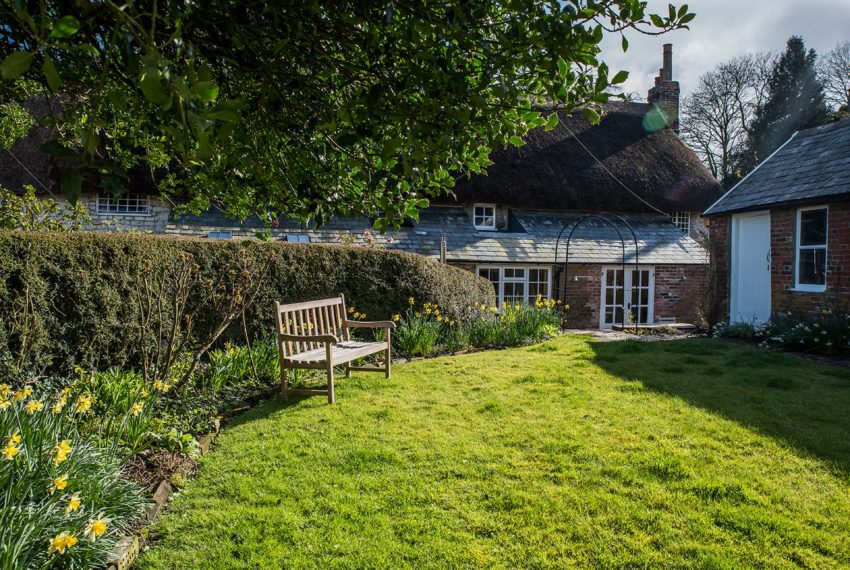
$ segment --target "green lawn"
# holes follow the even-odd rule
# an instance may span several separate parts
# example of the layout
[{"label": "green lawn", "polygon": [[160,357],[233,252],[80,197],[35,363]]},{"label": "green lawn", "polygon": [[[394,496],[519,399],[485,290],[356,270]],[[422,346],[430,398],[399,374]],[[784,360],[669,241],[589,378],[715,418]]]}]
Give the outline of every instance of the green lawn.
[{"label": "green lawn", "polygon": [[337,404],[329,407],[322,398],[266,403],[224,430],[214,451],[203,459],[199,474],[175,501],[153,531],[154,545],[141,559],[140,568],[423,567],[694,567],[703,568],[792,567],[828,568],[850,565],[850,371],[808,363],[798,358],[712,340],[599,343],[584,337],[566,336],[534,347],[426,360],[395,366],[393,380],[362,374],[338,381]]}]

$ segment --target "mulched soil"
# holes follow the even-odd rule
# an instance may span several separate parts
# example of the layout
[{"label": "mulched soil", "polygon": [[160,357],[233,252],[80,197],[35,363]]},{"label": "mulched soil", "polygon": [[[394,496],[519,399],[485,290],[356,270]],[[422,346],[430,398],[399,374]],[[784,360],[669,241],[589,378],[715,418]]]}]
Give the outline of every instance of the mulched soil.
[{"label": "mulched soil", "polygon": [[153,492],[162,480],[171,480],[174,474],[185,469],[187,464],[191,467],[189,475],[193,475],[197,467],[197,463],[177,452],[165,451],[146,450],[131,458],[124,466],[123,471],[126,478],[137,483],[149,492]]}]

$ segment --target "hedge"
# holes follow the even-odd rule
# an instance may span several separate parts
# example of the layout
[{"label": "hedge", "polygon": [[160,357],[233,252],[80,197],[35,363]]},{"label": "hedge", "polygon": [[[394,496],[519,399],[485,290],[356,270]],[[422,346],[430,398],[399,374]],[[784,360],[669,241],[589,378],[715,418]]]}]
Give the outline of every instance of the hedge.
[{"label": "hedge", "polygon": [[[143,348],[150,351],[155,332],[166,337],[176,312],[174,304],[180,271],[192,272],[196,287],[185,297],[186,314],[192,315],[195,335],[202,336],[215,326],[216,307],[227,307],[229,294],[246,304],[246,325],[252,337],[273,331],[273,301],[294,302],[345,294],[348,306],[355,306],[370,319],[385,319],[406,309],[409,297],[440,304],[448,314],[457,313],[469,304],[493,303],[493,287],[485,280],[469,272],[417,255],[371,247],[209,240],[138,234],[46,233],[0,232],[0,311],[5,316],[0,323],[0,374],[32,376],[48,373],[68,374],[75,365],[102,369],[111,366],[139,366]],[[161,283],[161,294],[145,293],[145,283]],[[238,328],[232,325],[222,338],[242,335],[241,321]],[[258,283],[251,303],[247,302],[251,281]],[[140,328],[146,314],[149,318],[146,329]]]}]

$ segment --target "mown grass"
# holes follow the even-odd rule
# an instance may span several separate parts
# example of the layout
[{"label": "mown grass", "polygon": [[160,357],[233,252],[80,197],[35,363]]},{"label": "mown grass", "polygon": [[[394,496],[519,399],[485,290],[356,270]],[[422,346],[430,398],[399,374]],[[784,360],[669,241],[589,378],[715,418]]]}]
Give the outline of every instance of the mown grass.
[{"label": "mown grass", "polygon": [[274,400],[247,414],[223,432],[214,451],[202,460],[202,469],[154,528],[154,546],[140,559],[140,568],[421,567],[683,567],[706,568],[789,567],[830,568],[850,563],[850,372],[716,340],[599,343],[583,337],[566,336],[532,347],[413,362],[395,367],[393,380],[363,374],[338,382],[338,403],[329,407],[319,397],[288,404]]}]

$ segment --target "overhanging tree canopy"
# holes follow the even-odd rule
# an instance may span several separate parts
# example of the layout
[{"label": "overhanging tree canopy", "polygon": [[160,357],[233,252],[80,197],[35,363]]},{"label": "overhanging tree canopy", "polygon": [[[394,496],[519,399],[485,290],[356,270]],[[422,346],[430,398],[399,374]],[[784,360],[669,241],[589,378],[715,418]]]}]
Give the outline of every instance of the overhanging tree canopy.
[{"label": "overhanging tree canopy", "polygon": [[143,164],[154,172],[163,191],[188,197],[191,210],[221,204],[235,217],[258,213],[270,221],[284,214],[323,221],[333,214],[378,214],[378,227],[415,215],[433,197],[449,191],[456,175],[482,170],[493,147],[519,143],[528,129],[557,122],[551,103],[566,109],[589,104],[587,116],[596,118],[592,105],[606,102],[608,86],[626,80],[624,71],[610,78],[607,66],[599,58],[602,35],[633,30],[654,34],[685,26],[694,17],[684,5],[662,15],[648,14],[641,0],[571,0],[565,2],[530,0],[368,2],[332,0],[91,2],[0,0],[1,99],[22,102],[33,96],[56,95],[62,110],[45,119],[57,127],[58,141],[45,149],[60,156],[74,156],[77,167],[63,175],[62,191],[74,198],[86,177],[95,172],[103,190],[121,193],[129,169]]}]

